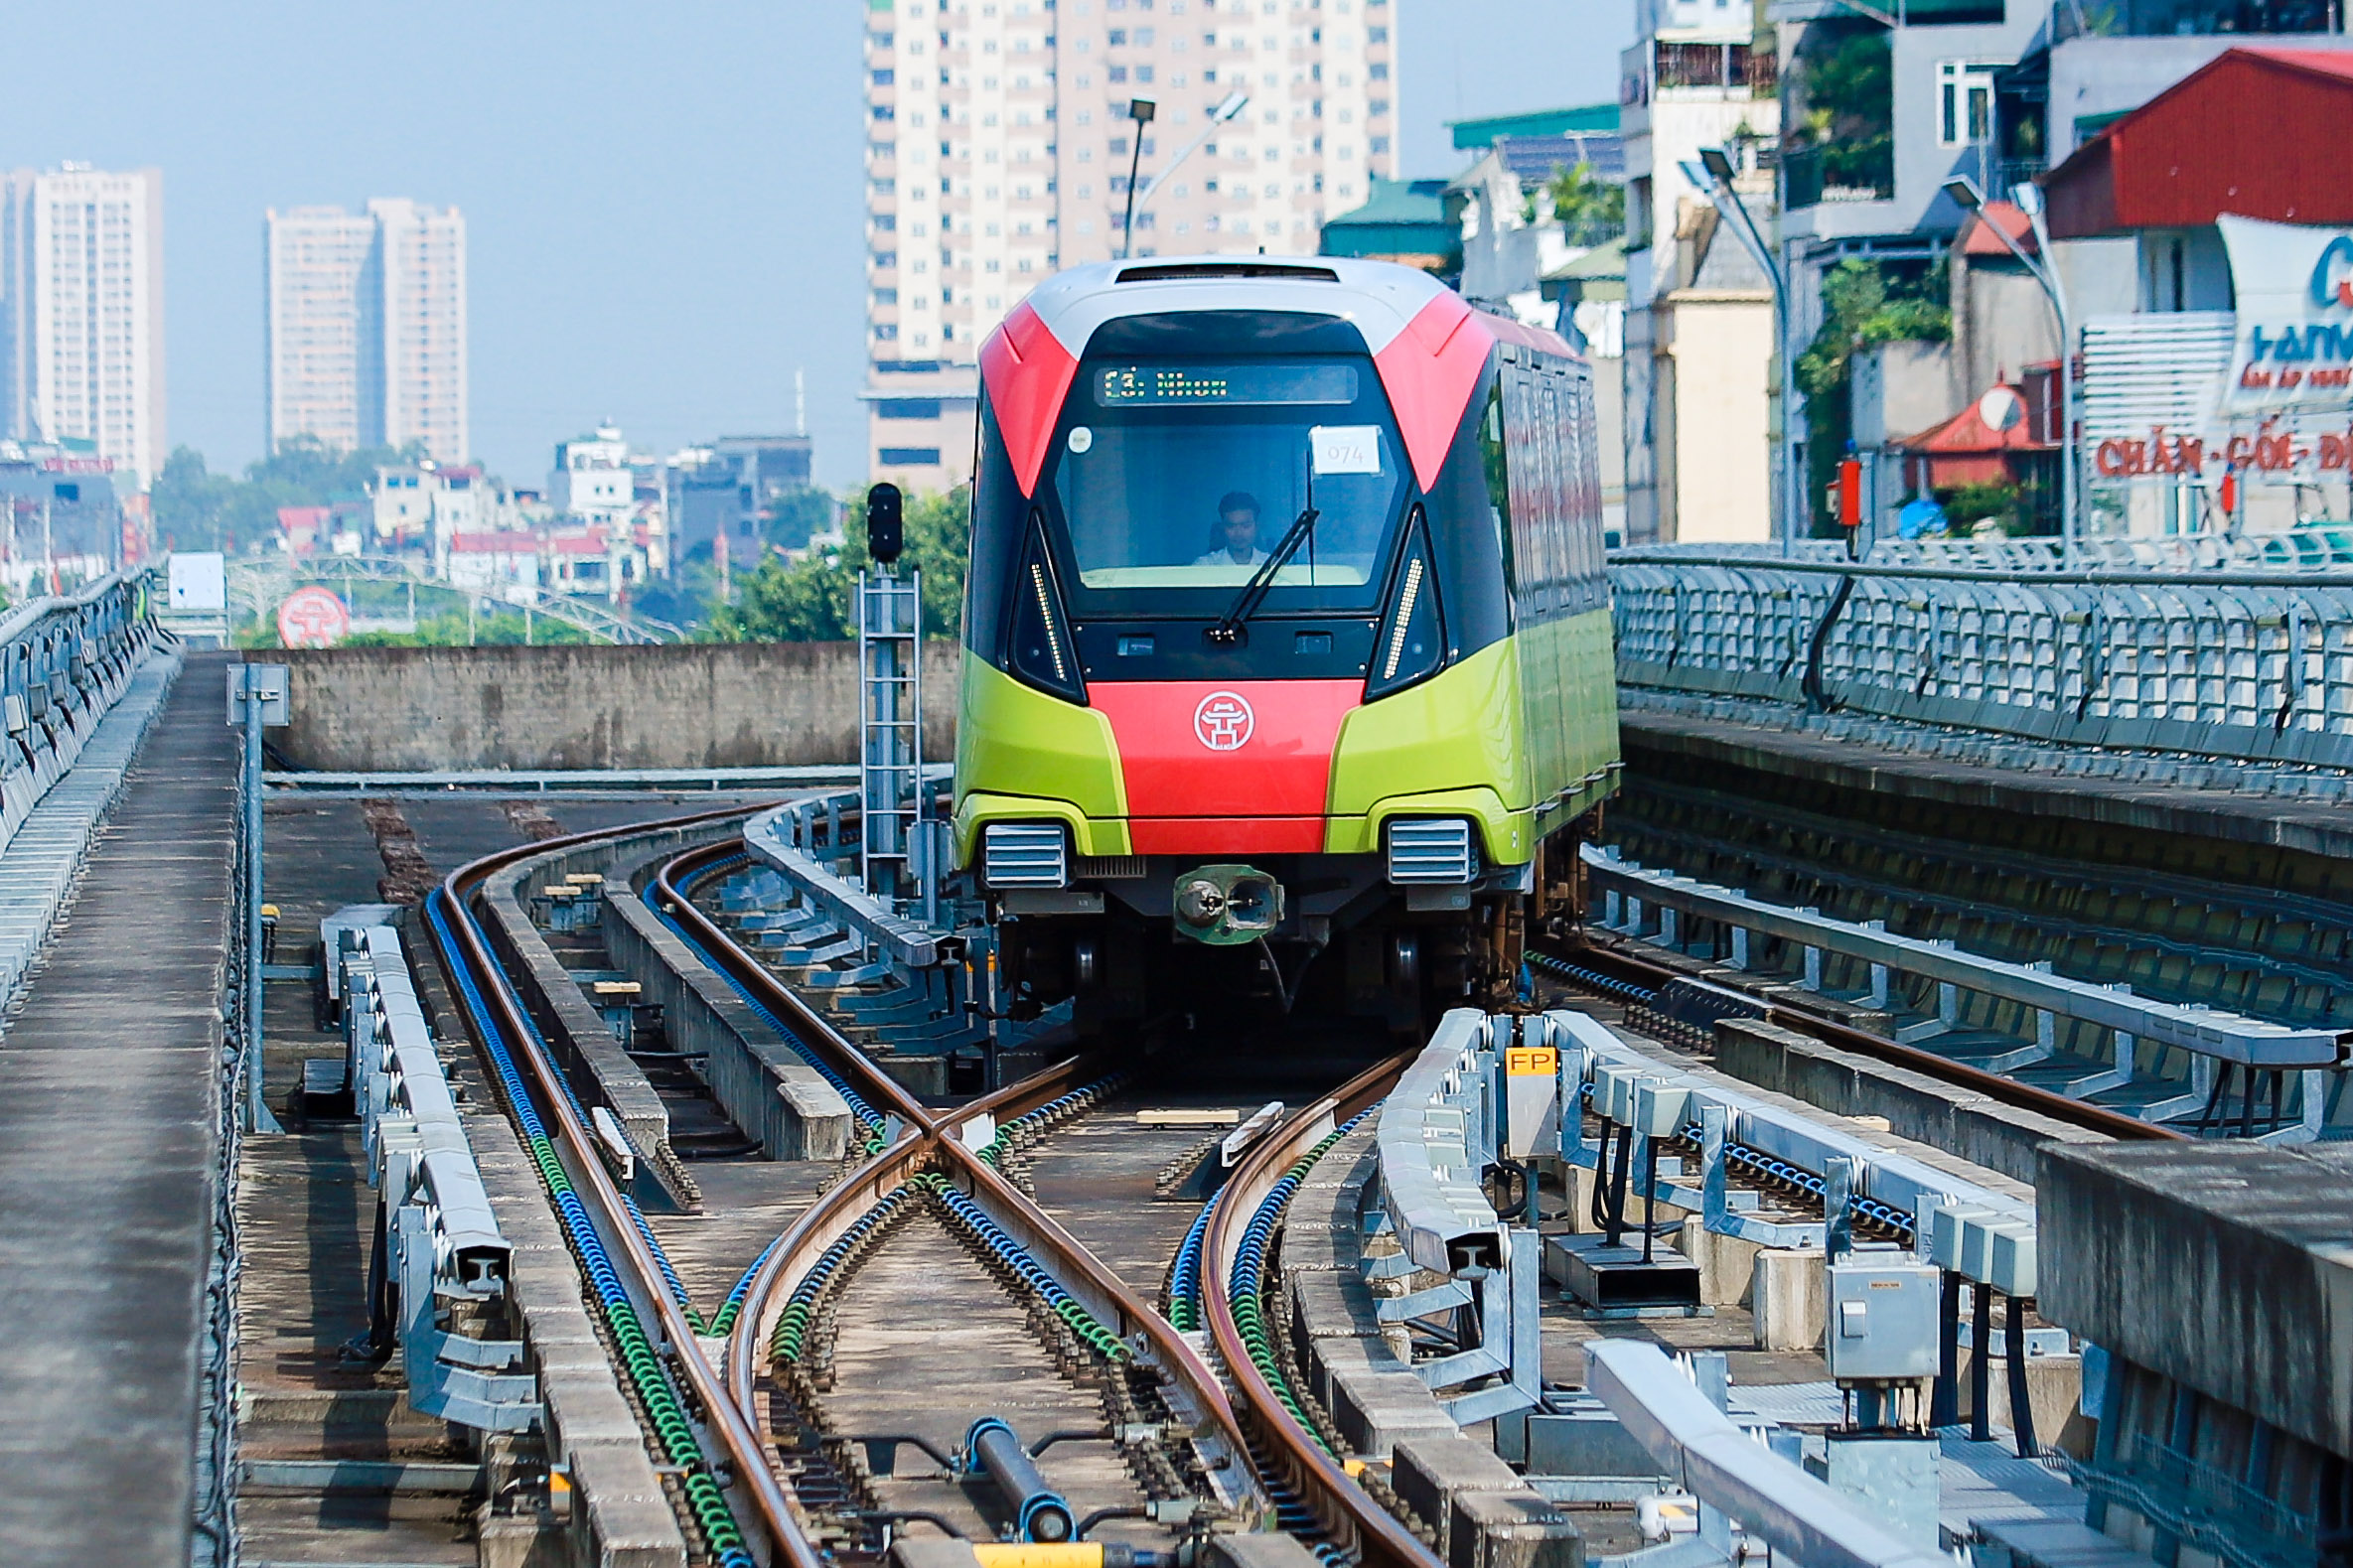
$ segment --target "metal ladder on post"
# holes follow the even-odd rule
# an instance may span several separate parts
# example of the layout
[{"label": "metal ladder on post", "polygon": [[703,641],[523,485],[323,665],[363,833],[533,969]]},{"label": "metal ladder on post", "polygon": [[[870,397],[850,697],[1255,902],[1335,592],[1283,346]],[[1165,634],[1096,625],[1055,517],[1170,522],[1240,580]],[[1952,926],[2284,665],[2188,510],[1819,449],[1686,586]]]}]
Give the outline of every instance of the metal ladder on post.
[{"label": "metal ladder on post", "polygon": [[858,583],[858,624],[861,688],[861,804],[860,865],[865,890],[878,897],[900,902],[916,896],[919,887],[914,845],[922,813],[921,781],[922,721],[920,679],[921,641],[920,570],[902,577],[879,571],[860,572]]}]

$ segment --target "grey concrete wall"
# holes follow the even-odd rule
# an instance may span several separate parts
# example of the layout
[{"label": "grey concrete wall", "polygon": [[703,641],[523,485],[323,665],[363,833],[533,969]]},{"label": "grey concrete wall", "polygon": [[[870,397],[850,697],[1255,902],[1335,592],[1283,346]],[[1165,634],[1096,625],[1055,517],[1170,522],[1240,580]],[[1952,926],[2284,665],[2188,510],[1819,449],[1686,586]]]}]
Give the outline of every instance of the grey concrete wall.
[{"label": "grey concrete wall", "polygon": [[2353,1257],[2348,1256],[2347,1185],[2353,1162],[2336,1143],[2295,1149],[2217,1141],[2045,1148],[2037,1188],[2040,1308],[2049,1319],[2121,1355],[2343,1458],[2353,1457]]},{"label": "grey concrete wall", "polygon": [[[427,771],[453,769],[697,768],[852,764],[857,761],[857,646],[849,641],[615,646],[297,649],[281,654],[290,668],[291,724],[271,741],[295,768],[323,771]],[[959,647],[952,641],[926,643],[923,692],[927,758],[952,758]]]}]

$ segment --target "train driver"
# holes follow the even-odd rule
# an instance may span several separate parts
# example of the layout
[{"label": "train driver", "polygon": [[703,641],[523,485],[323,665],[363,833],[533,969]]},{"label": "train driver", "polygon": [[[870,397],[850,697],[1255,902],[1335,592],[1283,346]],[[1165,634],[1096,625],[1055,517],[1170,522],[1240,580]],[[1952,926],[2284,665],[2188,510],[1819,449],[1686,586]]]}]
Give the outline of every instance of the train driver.
[{"label": "train driver", "polygon": [[1226,494],[1218,503],[1219,520],[1212,534],[1212,549],[1195,560],[1194,564],[1203,566],[1225,564],[1253,567],[1264,563],[1267,554],[1257,547],[1259,506],[1254,497],[1248,493],[1237,491]]}]

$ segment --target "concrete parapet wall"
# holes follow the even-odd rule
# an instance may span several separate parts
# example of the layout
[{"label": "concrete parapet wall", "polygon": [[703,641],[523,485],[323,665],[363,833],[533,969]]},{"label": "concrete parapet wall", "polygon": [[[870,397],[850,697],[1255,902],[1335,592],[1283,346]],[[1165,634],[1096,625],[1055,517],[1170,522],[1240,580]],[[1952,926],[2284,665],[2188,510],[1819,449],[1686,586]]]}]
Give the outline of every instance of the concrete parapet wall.
[{"label": "concrete parapet wall", "polygon": [[[768,767],[857,762],[856,644],[850,641],[618,646],[288,649],[292,725],[272,735],[272,744],[298,769],[328,771]],[[927,756],[944,760],[953,754],[959,651],[953,641],[926,643],[923,688]]]},{"label": "concrete parapet wall", "polygon": [[[640,982],[644,999],[662,1005],[665,1032],[673,1049],[704,1054],[700,1072],[733,1122],[758,1136],[769,1159],[837,1161],[845,1154],[851,1132],[851,1116],[844,1097],[748,1005],[724,977],[712,971],[626,884],[635,867],[622,867],[607,889],[602,916],[606,947],[616,966]],[[636,868],[652,857],[637,857]]]},{"label": "concrete parapet wall", "polygon": [[2263,1420],[2342,1459],[2353,1459],[2353,1262],[2345,1193],[2353,1167],[2341,1144],[2292,1149],[2213,1141],[2045,1149],[2038,1189],[2040,1307],[2047,1318],[2122,1357]]}]

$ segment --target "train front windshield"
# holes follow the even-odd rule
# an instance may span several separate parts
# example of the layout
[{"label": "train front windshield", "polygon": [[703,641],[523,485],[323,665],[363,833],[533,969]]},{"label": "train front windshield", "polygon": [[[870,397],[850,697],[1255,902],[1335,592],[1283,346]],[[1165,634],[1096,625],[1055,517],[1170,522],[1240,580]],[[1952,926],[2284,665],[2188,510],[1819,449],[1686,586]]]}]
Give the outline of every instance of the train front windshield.
[{"label": "train front windshield", "polygon": [[1079,614],[1218,613],[1270,556],[1304,509],[1313,505],[1318,518],[1273,577],[1264,609],[1328,614],[1372,610],[1402,507],[1406,480],[1395,426],[1377,376],[1367,360],[1091,362],[1082,369],[1055,453],[1053,484]]}]

